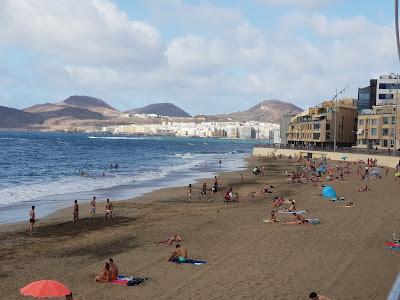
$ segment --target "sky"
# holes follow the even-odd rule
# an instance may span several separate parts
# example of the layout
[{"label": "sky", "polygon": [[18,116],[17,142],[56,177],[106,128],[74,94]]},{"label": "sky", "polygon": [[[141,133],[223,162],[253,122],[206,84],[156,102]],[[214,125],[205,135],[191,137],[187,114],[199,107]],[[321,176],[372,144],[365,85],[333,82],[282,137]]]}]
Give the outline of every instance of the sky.
[{"label": "sky", "polygon": [[344,97],[357,97],[357,89],[368,85],[370,79],[381,75],[399,71],[394,31],[394,1],[353,0],[158,0],[0,0],[0,105],[22,108],[39,103],[61,101],[71,95],[87,95],[100,98],[122,111],[158,102],[174,103],[192,114],[211,114],[244,110],[264,100],[277,99],[290,102],[304,108],[333,97],[335,90],[350,86]]}]

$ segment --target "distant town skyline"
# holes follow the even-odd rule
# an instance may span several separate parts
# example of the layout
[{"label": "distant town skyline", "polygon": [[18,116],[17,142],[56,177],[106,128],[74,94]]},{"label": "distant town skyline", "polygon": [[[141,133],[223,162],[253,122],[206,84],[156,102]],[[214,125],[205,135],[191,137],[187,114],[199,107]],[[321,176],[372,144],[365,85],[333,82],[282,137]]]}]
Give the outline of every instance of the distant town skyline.
[{"label": "distant town skyline", "polygon": [[121,111],[158,102],[172,102],[194,115],[200,113],[212,114],[244,110],[264,100],[277,99],[290,102],[303,108],[315,105],[333,96],[335,89],[350,85],[344,97],[357,97],[357,88],[369,85],[369,79],[398,70],[397,52],[394,31],[394,1],[296,0],[229,0],[213,1],[157,0],[58,0],[22,1],[2,0],[0,6],[0,105],[22,108],[40,103],[61,101],[71,95],[87,95],[103,99]]}]

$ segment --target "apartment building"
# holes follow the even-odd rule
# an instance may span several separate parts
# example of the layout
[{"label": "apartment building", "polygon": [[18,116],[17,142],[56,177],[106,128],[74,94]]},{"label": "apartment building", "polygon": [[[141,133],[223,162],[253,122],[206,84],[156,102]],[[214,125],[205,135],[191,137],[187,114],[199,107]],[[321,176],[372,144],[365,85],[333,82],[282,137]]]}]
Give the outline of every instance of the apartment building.
[{"label": "apartment building", "polygon": [[387,75],[382,75],[377,79],[371,79],[369,86],[363,88],[359,88],[358,93],[358,110],[367,109],[372,109],[373,106],[378,105],[394,104],[394,100],[395,96],[399,91],[400,87],[400,75],[396,74],[391,74]]},{"label": "apartment building", "polygon": [[343,99],[338,101],[325,101],[319,106],[310,108],[291,118],[286,135],[288,144],[322,147],[331,146],[333,147],[336,133],[336,146],[350,146],[356,144],[357,116],[357,100],[353,99]]},{"label": "apartment building", "polygon": [[[357,147],[362,148],[377,149],[393,149],[395,142],[396,112],[396,106],[392,104],[386,105],[375,106],[370,110],[365,110],[361,112],[358,117],[357,142]],[[399,124],[397,124],[397,137],[396,135],[397,143],[397,149],[399,146]]]}]

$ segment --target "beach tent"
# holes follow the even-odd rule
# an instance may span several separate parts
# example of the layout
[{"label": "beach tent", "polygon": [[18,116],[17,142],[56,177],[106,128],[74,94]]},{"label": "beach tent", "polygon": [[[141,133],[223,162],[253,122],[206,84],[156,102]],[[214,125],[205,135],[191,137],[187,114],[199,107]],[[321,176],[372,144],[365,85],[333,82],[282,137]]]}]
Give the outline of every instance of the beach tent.
[{"label": "beach tent", "polygon": [[380,170],[375,168],[374,170],[373,168],[372,172],[371,170],[369,174],[372,176],[377,177],[381,177],[381,173]]},{"label": "beach tent", "polygon": [[319,166],[316,170],[316,172],[320,173],[324,173],[325,174],[327,170],[326,171],[326,166],[324,165]]},{"label": "beach tent", "polygon": [[322,191],[322,196],[325,198],[330,198],[328,199],[334,198],[338,197],[337,196],[336,192],[333,187],[329,186],[325,186]]}]

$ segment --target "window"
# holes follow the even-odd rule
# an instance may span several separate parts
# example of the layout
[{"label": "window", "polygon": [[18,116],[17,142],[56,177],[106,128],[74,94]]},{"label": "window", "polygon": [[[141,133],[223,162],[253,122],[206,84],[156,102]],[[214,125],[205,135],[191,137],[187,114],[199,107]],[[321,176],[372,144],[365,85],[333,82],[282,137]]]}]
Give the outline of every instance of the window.
[{"label": "window", "polygon": [[370,119],[366,119],[366,124],[369,125],[370,123]]},{"label": "window", "polygon": [[326,124],[326,130],[330,130],[330,124]]},{"label": "window", "polygon": [[359,119],[359,125],[364,125],[364,120],[363,119]]},{"label": "window", "polygon": [[371,124],[373,125],[377,125],[377,119],[371,119]]},{"label": "window", "polygon": [[379,99],[382,100],[393,99],[393,94],[379,94]]},{"label": "window", "polygon": [[366,145],[367,141],[368,140],[363,139],[362,142],[363,145]]},{"label": "window", "polygon": [[320,130],[320,123],[317,123],[313,124],[313,129],[316,130]]},{"label": "window", "polygon": [[380,145],[380,140],[375,140],[374,143],[375,147],[376,146]]},{"label": "window", "polygon": [[383,147],[388,147],[388,141],[387,140],[383,140]]},{"label": "window", "polygon": [[371,128],[371,136],[376,136],[377,134],[377,128]]},{"label": "window", "polygon": [[395,123],[395,117],[391,117],[391,124],[394,125]]},{"label": "window", "polygon": [[313,140],[319,140],[320,138],[320,133],[313,133]]},{"label": "window", "polygon": [[389,117],[384,117],[383,120],[383,124],[389,124]]},{"label": "window", "polygon": [[388,136],[389,134],[389,129],[387,128],[383,128],[382,131],[382,135],[384,136]]}]

